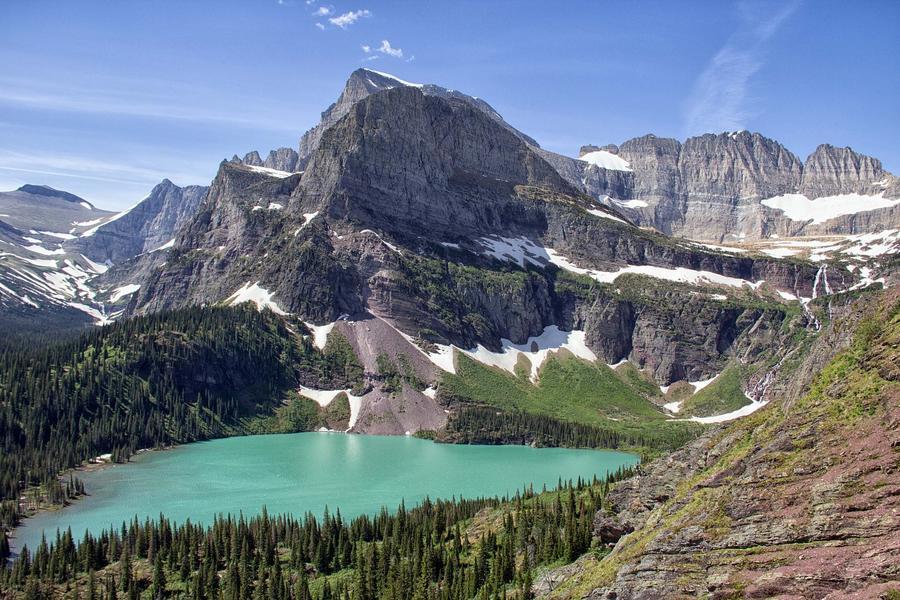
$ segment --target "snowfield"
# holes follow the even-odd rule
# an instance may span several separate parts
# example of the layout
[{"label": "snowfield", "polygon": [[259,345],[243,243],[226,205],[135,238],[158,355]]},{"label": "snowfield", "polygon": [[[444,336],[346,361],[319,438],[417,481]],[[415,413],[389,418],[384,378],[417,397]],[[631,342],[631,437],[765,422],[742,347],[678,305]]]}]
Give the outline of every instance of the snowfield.
[{"label": "snowfield", "polygon": [[811,200],[802,194],[787,194],[762,200],[762,205],[783,211],[785,216],[792,220],[799,221],[810,221],[814,224],[820,224],[840,216],[890,207],[900,203],[900,199],[885,199],[883,193],[876,196],[851,193],[832,196],[822,197]]}]

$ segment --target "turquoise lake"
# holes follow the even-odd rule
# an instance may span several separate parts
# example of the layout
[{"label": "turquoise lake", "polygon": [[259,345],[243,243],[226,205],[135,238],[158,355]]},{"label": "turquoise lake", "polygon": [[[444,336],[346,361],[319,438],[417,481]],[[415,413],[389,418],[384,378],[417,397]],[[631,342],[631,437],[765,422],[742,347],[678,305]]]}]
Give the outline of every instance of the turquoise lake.
[{"label": "turquoise lake", "polygon": [[410,437],[309,433],[296,434],[239,437],[185,445],[172,450],[139,454],[128,464],[77,474],[85,483],[88,496],[59,511],[46,512],[29,519],[15,532],[14,549],[26,544],[34,550],[44,531],[50,541],[57,531],[70,527],[77,541],[87,529],[95,533],[133,518],[157,517],[161,513],[172,520],[208,523],[219,513],[256,515],[264,505],[270,514],[289,513],[299,516],[310,510],[319,517],[326,506],[333,512],[337,507],[346,518],[378,511],[384,506],[393,511],[402,500],[411,508],[427,497],[438,498],[512,495],[526,485],[555,487],[558,480],[598,477],[638,462],[638,457],[622,452],[509,446],[474,446],[439,444]]}]

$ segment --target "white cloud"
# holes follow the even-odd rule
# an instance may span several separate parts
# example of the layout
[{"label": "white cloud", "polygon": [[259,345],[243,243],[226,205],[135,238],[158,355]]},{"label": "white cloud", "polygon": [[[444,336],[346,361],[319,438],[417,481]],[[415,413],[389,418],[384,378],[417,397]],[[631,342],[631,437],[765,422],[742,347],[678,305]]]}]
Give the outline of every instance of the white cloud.
[{"label": "white cloud", "polygon": [[323,30],[325,29],[325,27],[322,23],[318,22],[314,24],[318,29]]},{"label": "white cloud", "polygon": [[746,1],[739,3],[738,10],[741,23],[725,44],[712,58],[695,82],[687,103],[685,113],[685,135],[693,135],[708,132],[732,131],[745,129],[747,121],[752,117],[749,94],[751,78],[762,68],[766,43],[797,8],[800,0],[794,0],[784,4],[763,4]]},{"label": "white cloud", "polygon": [[388,40],[382,40],[381,46],[376,50],[381,53],[398,58],[403,58],[403,50],[400,48],[393,48]]},{"label": "white cloud", "polygon": [[338,27],[343,29],[347,28],[361,18],[367,17],[371,16],[370,10],[364,9],[348,12],[335,17],[329,18],[329,22]]},{"label": "white cloud", "polygon": [[361,48],[363,52],[368,54],[369,53],[371,52],[371,47],[368,45],[361,45]]},{"label": "white cloud", "polygon": [[380,59],[381,57],[376,55],[372,55],[365,58],[365,61],[372,61]]},{"label": "white cloud", "polygon": [[315,16],[320,16],[318,17],[327,16],[333,13],[333,9],[325,6],[320,6],[313,14]]}]

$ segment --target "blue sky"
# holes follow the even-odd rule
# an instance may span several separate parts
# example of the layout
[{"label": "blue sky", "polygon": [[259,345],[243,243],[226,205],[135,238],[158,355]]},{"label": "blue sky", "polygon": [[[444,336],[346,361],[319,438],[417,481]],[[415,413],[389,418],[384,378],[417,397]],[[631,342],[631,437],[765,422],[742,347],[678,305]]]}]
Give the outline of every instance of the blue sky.
[{"label": "blue sky", "polygon": [[256,149],[264,155],[271,147],[296,146],[300,136],[338,95],[349,72],[363,65],[413,81],[435,83],[485,98],[511,123],[550,149],[575,156],[580,145],[615,143],[647,133],[680,138],[706,131],[749,129],[776,138],[803,159],[821,142],[845,145],[880,158],[889,170],[900,173],[900,39],[895,28],[900,19],[900,1],[691,2],[647,1],[527,2],[458,1],[454,2],[247,0],[129,2],[4,0],[0,11],[0,191],[27,183],[43,183],[77,193],[105,208],[124,208],[141,199],[164,176],[179,184],[208,183],[222,158]]}]

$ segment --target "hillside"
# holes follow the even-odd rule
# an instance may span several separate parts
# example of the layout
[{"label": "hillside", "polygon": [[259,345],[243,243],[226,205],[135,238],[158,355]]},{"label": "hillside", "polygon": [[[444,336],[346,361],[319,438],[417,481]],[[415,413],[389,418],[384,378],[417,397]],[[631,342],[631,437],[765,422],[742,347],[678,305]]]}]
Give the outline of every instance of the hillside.
[{"label": "hillside", "polygon": [[835,304],[838,317],[812,348],[799,372],[798,388],[767,407],[728,426],[707,433],[678,452],[649,466],[644,473],[617,486],[609,495],[610,503],[595,519],[595,533],[613,549],[600,560],[587,556],[546,594],[554,598],[653,598],[665,591],[666,597],[836,597],[877,598],[900,592],[900,564],[898,455],[900,407],[900,294],[893,290],[883,294],[866,294],[848,305]]}]

